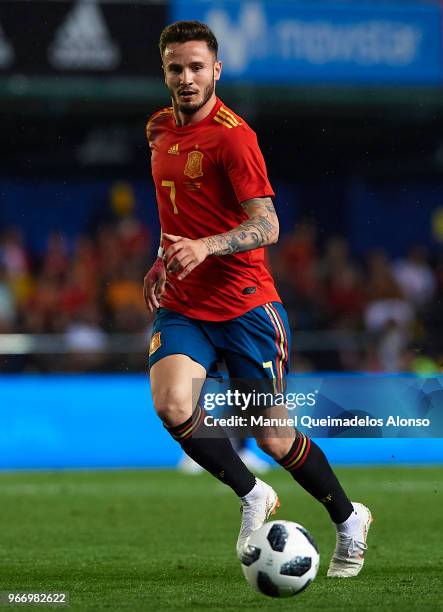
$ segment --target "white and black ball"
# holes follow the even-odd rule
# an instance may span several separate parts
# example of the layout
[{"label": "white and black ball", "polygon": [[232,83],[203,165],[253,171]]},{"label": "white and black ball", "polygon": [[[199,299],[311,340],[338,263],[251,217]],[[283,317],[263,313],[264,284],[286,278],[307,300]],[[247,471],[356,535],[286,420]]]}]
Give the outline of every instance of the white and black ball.
[{"label": "white and black ball", "polygon": [[264,524],[261,528],[253,532],[250,537],[241,558],[242,570],[246,579],[255,590],[272,597],[287,597],[295,595],[301,592],[309,586],[315,578],[319,567],[320,557],[316,544],[309,532],[302,526],[296,523],[288,521],[273,521]]}]

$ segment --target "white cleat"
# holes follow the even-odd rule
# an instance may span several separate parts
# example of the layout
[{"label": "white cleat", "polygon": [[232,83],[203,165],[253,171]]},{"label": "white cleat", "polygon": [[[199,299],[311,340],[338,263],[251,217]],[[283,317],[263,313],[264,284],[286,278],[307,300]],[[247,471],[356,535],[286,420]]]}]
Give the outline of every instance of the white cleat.
[{"label": "white cleat", "polygon": [[236,548],[237,552],[237,556],[241,559],[242,552],[247,544],[247,541],[252,532],[260,528],[271,515],[275,514],[280,505],[277,493],[267,484],[257,478],[255,487],[251,493],[241,499],[241,508],[242,520]]},{"label": "white cleat", "polygon": [[346,578],[356,576],[362,569],[364,562],[364,555],[367,548],[366,540],[369,528],[373,519],[370,510],[362,504],[353,502],[352,504],[357,515],[360,519],[360,523],[358,526],[354,535],[337,532],[336,547],[328,569],[327,576],[332,577]]}]

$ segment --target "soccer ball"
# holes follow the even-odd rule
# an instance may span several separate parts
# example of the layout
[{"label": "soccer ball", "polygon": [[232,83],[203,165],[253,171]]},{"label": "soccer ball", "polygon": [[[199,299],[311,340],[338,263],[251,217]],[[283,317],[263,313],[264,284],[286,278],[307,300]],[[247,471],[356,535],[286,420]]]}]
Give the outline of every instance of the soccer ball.
[{"label": "soccer ball", "polygon": [[255,590],[272,597],[288,597],[299,593],[308,587],[315,578],[318,570],[320,558],[317,546],[311,535],[304,527],[296,523],[282,520],[265,523],[262,527],[252,533],[241,557],[242,570],[246,579]]}]

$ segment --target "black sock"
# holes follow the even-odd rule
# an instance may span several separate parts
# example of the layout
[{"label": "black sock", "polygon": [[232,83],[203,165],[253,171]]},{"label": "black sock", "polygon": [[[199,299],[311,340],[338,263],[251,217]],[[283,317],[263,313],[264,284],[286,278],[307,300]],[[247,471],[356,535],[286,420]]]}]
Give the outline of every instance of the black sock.
[{"label": "black sock", "polygon": [[[243,497],[251,491],[256,482],[255,476],[248,470],[234,450],[230,441],[221,427],[217,425],[209,428],[204,422],[205,412],[198,406],[191,417],[179,426],[166,428],[173,438],[178,441],[185,453],[211,474],[232,488],[238,496]],[[211,437],[200,437],[204,435],[207,430]],[[198,429],[199,437],[195,436]]]},{"label": "black sock", "polygon": [[336,523],[341,523],[348,519],[353,511],[353,507],[333,471],[325,455],[318,445],[303,434],[297,431],[295,440],[288,454],[279,461],[280,465],[290,472],[294,479],[308,492],[325,506],[332,520]]}]

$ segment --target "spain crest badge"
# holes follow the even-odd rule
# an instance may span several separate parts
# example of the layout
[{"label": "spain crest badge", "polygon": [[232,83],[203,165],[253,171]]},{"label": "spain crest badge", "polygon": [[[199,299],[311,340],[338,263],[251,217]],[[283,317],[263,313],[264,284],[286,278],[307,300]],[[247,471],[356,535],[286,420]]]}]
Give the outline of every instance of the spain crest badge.
[{"label": "spain crest badge", "polygon": [[149,352],[149,356],[150,356],[161,347],[161,332],[157,332],[155,333],[154,333],[151,339]]},{"label": "spain crest badge", "polygon": [[189,153],[184,171],[185,175],[192,179],[203,176],[202,165],[203,155],[200,151],[194,150]]}]

